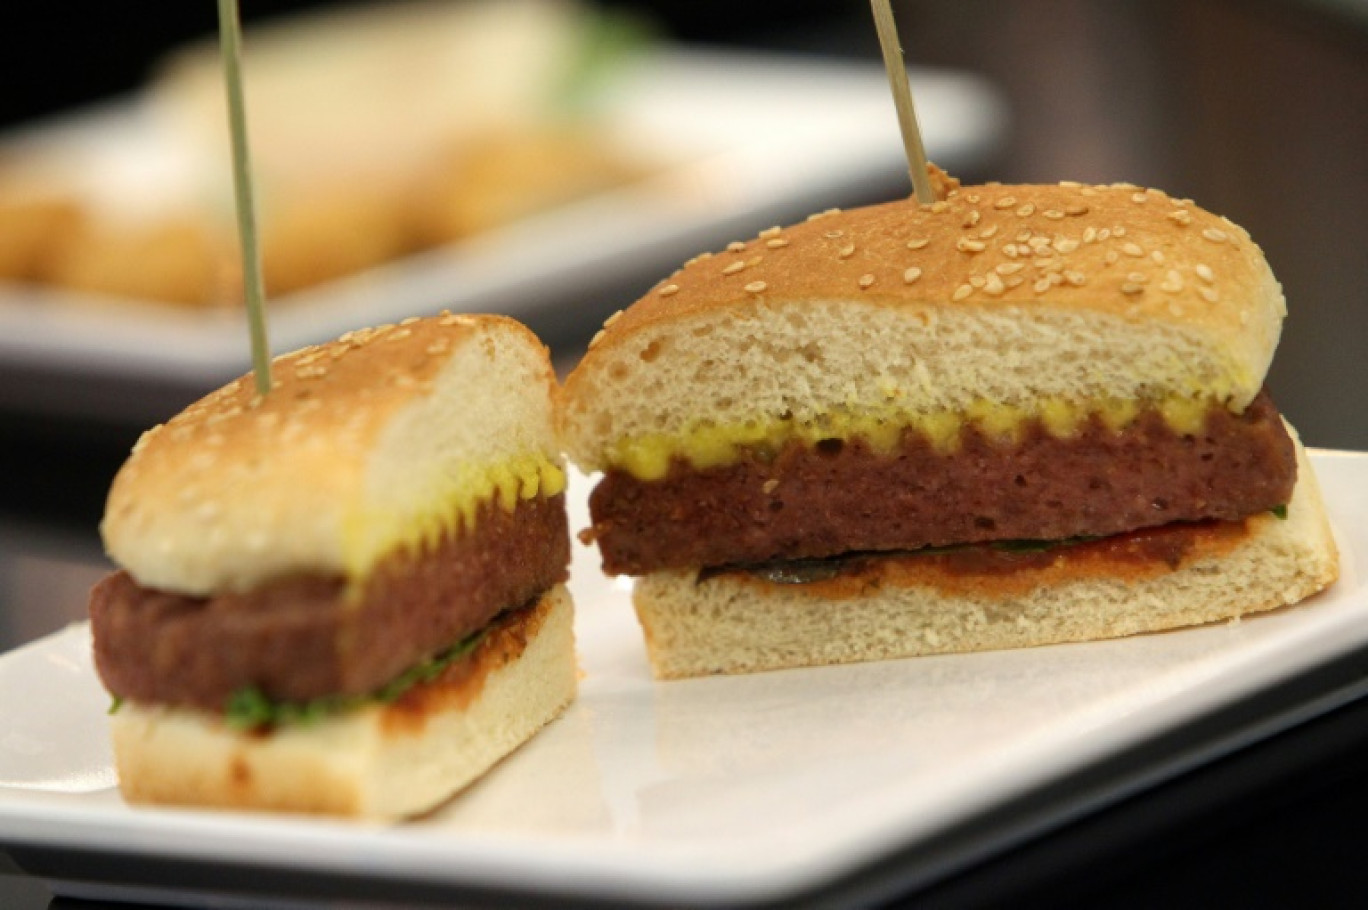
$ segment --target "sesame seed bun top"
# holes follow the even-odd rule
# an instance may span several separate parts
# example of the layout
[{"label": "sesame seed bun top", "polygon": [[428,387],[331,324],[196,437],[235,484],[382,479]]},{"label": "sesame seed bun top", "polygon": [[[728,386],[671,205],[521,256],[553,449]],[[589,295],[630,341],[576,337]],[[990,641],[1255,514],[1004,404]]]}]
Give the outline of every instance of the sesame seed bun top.
[{"label": "sesame seed bun top", "polygon": [[[604,465],[603,449],[614,436],[678,432],[707,418],[710,402],[740,398],[753,404],[719,417],[729,423],[791,418],[810,404],[812,413],[843,402],[868,411],[865,390],[877,378],[897,386],[901,408],[924,411],[954,409],[978,398],[1013,405],[1045,394],[1076,400],[1206,394],[1239,410],[1261,388],[1286,311],[1281,289],[1257,245],[1242,228],[1185,200],[1130,185],[957,185],[941,177],[946,198],[929,205],[910,199],[846,211],[833,210],[695,258],[605,325],[566,384],[565,429],[570,455],[586,468]],[[652,372],[674,371],[663,387],[698,404],[645,401]],[[803,361],[821,363],[797,384],[803,393],[768,388],[767,374],[803,372]],[[979,347],[989,356],[980,363],[946,359],[968,353],[945,345]],[[697,362],[729,365],[705,378],[673,356]],[[1059,384],[1042,377],[1048,371],[1063,371]]]},{"label": "sesame seed bun top", "polygon": [[523,325],[504,317],[443,315],[349,333],[338,340],[276,357],[271,366],[273,389],[262,399],[249,375],[236,379],[142,436],[112,484],[101,529],[109,555],[143,585],[189,594],[248,589],[263,581],[293,573],[358,574],[402,538],[404,524],[451,520],[433,511],[456,508],[451,498],[488,479],[470,475],[520,458],[559,463],[551,422],[555,381],[545,347]]},{"label": "sesame seed bun top", "polygon": [[755,238],[694,259],[643,297],[606,331],[601,342],[609,343],[655,321],[680,319],[697,312],[777,300],[842,296],[888,306],[923,303],[1083,309],[1146,319],[1203,325],[1240,335],[1284,314],[1281,305],[1263,313],[1261,293],[1271,275],[1262,253],[1244,229],[1187,201],[1127,184],[1096,186],[1065,183],[1056,185],[991,185],[951,188],[943,201],[923,206],[913,198],[848,211],[830,210],[791,227],[768,229]]}]

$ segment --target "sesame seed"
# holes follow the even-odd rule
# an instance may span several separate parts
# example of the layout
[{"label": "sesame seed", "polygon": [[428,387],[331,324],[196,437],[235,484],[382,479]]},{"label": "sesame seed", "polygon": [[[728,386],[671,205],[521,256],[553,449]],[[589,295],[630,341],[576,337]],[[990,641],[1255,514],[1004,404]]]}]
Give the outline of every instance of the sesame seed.
[{"label": "sesame seed", "polygon": [[449,346],[445,339],[440,339],[430,344],[426,349],[426,354],[434,356],[439,355],[446,352],[449,348]]},{"label": "sesame seed", "polygon": [[974,240],[966,238],[960,238],[957,242],[957,249],[962,252],[973,253],[980,252],[986,249],[986,244],[981,241]]},{"label": "sesame seed", "polygon": [[1135,295],[1143,292],[1143,285],[1133,282],[1126,282],[1121,285],[1121,291],[1128,295]]},{"label": "sesame seed", "polygon": [[971,295],[973,291],[973,287],[968,284],[961,284],[952,295],[952,301],[962,301]]},{"label": "sesame seed", "polygon": [[728,244],[726,248],[728,251],[737,252],[742,251],[746,249],[746,245],[744,242],[736,241]]},{"label": "sesame seed", "polygon": [[397,329],[390,332],[385,339],[388,342],[392,342],[402,340],[409,337],[411,334],[411,329],[403,328],[405,329]]},{"label": "sesame seed", "polygon": [[1166,260],[1165,254],[1160,250],[1156,250],[1151,251],[1150,258],[1157,264],[1163,264]]},{"label": "sesame seed", "polygon": [[912,250],[919,250],[925,248],[930,242],[929,238],[920,238],[918,239],[909,240],[906,244],[907,249]]},{"label": "sesame seed", "polygon": [[1166,217],[1180,225],[1189,225],[1192,221],[1192,216],[1188,211],[1179,209],[1168,213]]},{"label": "sesame seed", "polygon": [[1184,284],[1181,275],[1175,270],[1169,270],[1166,274],[1164,281],[1159,287],[1167,293],[1176,293],[1182,291]]},{"label": "sesame seed", "polygon": [[1133,202],[1142,204],[1147,202],[1149,197],[1143,192],[1139,192],[1132,194],[1131,199]]},{"label": "sesame seed", "polygon": [[979,234],[980,238],[987,239],[996,235],[999,229],[997,225],[992,225],[982,230]]},{"label": "sesame seed", "polygon": [[416,316],[412,316],[406,318],[400,322],[400,326],[410,326],[420,321],[420,317]]},{"label": "sesame seed", "polygon": [[[666,297],[676,294],[679,290],[679,285],[671,283],[661,288],[659,292],[659,296]],[[729,265],[728,269],[724,269],[724,273],[727,273],[731,268]],[[744,264],[736,263],[740,265]]]},{"label": "sesame seed", "polygon": [[990,272],[987,277],[984,287],[984,291],[991,296],[1000,296],[1005,290],[1005,286],[1000,276],[995,272]]},{"label": "sesame seed", "polygon": [[1026,203],[1016,209],[1016,214],[1021,217],[1028,217],[1034,213],[1036,207],[1031,203]]},{"label": "sesame seed", "polygon": [[978,204],[981,197],[977,194],[970,194],[966,196],[967,201],[972,204]]},{"label": "sesame seed", "polygon": [[967,228],[976,226],[981,219],[980,213],[976,210],[970,210],[963,223],[963,227]]},{"label": "sesame seed", "polygon": [[842,259],[846,259],[853,255],[856,248],[853,243],[843,246],[838,252],[838,258]]},{"label": "sesame seed", "polygon": [[858,281],[859,286],[863,289],[869,288],[875,281],[875,276],[872,274],[865,274],[860,277]]},{"label": "sesame seed", "polygon": [[599,330],[592,338],[589,343],[589,348],[593,348],[601,342],[605,334],[604,330]]},{"label": "sesame seed", "polygon": [[440,319],[439,324],[445,326],[450,326],[458,324],[462,321],[462,317],[448,313]]},{"label": "sesame seed", "polygon": [[1029,241],[1033,234],[1030,228],[1024,228],[1016,235],[1015,239],[1019,242],[1023,243]]},{"label": "sesame seed", "polygon": [[836,229],[825,232],[824,236],[830,239],[836,239],[844,236],[844,230]]},{"label": "sesame seed", "polygon": [[1118,225],[1113,228],[1112,231],[1113,236],[1120,237],[1124,237],[1127,232],[1126,227]]},{"label": "sesame seed", "polygon": [[1059,210],[1051,209],[1043,212],[1044,217],[1053,220],[1062,220],[1065,216],[1063,212]]},{"label": "sesame seed", "polygon": [[1079,244],[1078,240],[1070,238],[1060,238],[1055,241],[1053,245],[1056,250],[1061,253],[1067,253],[1072,252],[1078,248]]},{"label": "sesame seed", "polygon": [[1097,232],[1096,239],[1100,242],[1104,242],[1111,237],[1111,229],[1107,228],[1102,228]]},{"label": "sesame seed", "polygon": [[1041,294],[1047,291],[1051,287],[1051,283],[1048,277],[1043,277],[1034,282],[1033,286],[1033,291],[1037,294]]},{"label": "sesame seed", "polygon": [[1003,263],[995,266],[995,271],[1001,275],[1010,275],[1020,271],[1025,267],[1020,263]]},{"label": "sesame seed", "polygon": [[970,277],[969,282],[972,287],[976,289],[980,289],[984,287],[986,282],[984,276],[975,274]]},{"label": "sesame seed", "polygon": [[1004,255],[1011,259],[1016,259],[1020,254],[1018,247],[1014,244],[1009,244],[1004,246],[1002,251]]},{"label": "sesame seed", "polygon": [[1144,251],[1139,245],[1132,242],[1127,242],[1122,248],[1123,252],[1129,256],[1138,258],[1144,256]]},{"label": "sesame seed", "polygon": [[1090,244],[1096,241],[1098,236],[1098,231],[1092,226],[1086,228],[1082,239],[1084,244]]},{"label": "sesame seed", "polygon": [[733,262],[724,268],[721,272],[725,275],[730,275],[735,274],[741,271],[746,267],[746,262],[739,260]]},{"label": "sesame seed", "polygon": [[1214,272],[1207,264],[1199,264],[1194,267],[1195,273],[1204,281],[1209,284],[1214,283]]},{"label": "sesame seed", "polygon": [[766,246],[771,249],[777,249],[785,247],[791,244],[787,239],[781,238],[771,238],[766,241]]},{"label": "sesame seed", "polygon": [[744,285],[744,290],[750,293],[757,294],[761,293],[768,287],[765,281],[754,281]]},{"label": "sesame seed", "polygon": [[1216,303],[1219,299],[1219,294],[1214,288],[1208,287],[1200,287],[1199,291],[1202,297],[1210,303]]},{"label": "sesame seed", "polygon": [[944,212],[949,209],[949,204],[943,200],[939,200],[931,204],[930,209],[933,213],[939,214]]},{"label": "sesame seed", "polygon": [[777,236],[781,231],[780,226],[773,226],[759,232],[758,237],[763,239]]},{"label": "sesame seed", "polygon": [[1087,214],[1090,210],[1088,205],[1076,203],[1068,206],[1064,209],[1065,216],[1076,217]]},{"label": "sesame seed", "polygon": [[1224,242],[1229,238],[1225,232],[1215,228],[1208,228],[1203,230],[1202,236],[1210,241],[1218,243]]},{"label": "sesame seed", "polygon": [[994,208],[999,209],[1005,209],[1013,207],[1016,203],[1016,198],[1012,196],[1006,196],[998,199],[994,204]]},{"label": "sesame seed", "polygon": [[909,267],[903,274],[903,279],[906,284],[911,284],[917,281],[922,276],[922,269],[917,267]]},{"label": "sesame seed", "polygon": [[1019,275],[1014,275],[1006,278],[1004,282],[1008,288],[1014,288],[1019,286],[1024,283],[1024,277]]}]

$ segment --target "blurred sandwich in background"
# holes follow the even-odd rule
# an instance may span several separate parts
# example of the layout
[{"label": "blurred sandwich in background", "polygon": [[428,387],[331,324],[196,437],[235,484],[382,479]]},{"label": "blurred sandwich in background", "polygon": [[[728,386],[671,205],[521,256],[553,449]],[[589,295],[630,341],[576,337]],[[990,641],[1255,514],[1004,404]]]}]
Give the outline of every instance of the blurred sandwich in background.
[{"label": "blurred sandwich in background", "polygon": [[[267,293],[289,293],[474,235],[647,174],[652,165],[616,139],[594,109],[595,88],[647,41],[639,24],[568,0],[411,0],[313,14],[250,29],[244,43],[244,75]],[[95,294],[205,307],[230,305],[241,297],[222,77],[217,47],[211,40],[175,52],[159,66],[139,101],[150,129],[144,155],[84,148],[60,161],[12,149],[0,162],[0,280],[32,282]]]}]

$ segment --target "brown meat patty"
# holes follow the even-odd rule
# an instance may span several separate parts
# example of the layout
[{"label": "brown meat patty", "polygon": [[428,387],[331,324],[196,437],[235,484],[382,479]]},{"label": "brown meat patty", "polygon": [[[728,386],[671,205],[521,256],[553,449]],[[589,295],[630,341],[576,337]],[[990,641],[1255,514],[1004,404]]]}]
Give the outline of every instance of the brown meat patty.
[{"label": "brown meat patty", "polygon": [[327,695],[371,693],[410,667],[482,629],[505,608],[521,606],[568,577],[569,548],[564,495],[520,501],[512,512],[491,504],[479,510],[473,529],[446,536],[434,549],[392,556],[376,567],[359,592],[349,595],[346,581],[341,577],[303,576],[279,580],[252,591],[197,598],[140,587],[125,571],[109,575],[92,591],[91,614],[97,668],[107,688],[117,696],[143,702],[221,710],[234,691],[252,685],[271,698],[298,702]]},{"label": "brown meat patty", "polygon": [[622,471],[609,471],[591,495],[592,537],[598,544],[608,573],[640,575],[657,570],[824,557],[855,551],[884,551],[1012,539],[1045,540],[1101,536],[1178,521],[1235,520],[1288,503],[1297,476],[1293,445],[1272,401],[1263,391],[1240,416],[1214,407],[1199,434],[1175,433],[1157,411],[1146,412],[1124,429],[1114,432],[1095,417],[1068,438],[1054,437],[1038,424],[1028,426],[1019,444],[1007,446],[971,427],[964,430],[955,453],[939,454],[917,431],[905,431],[898,451],[879,453],[862,441],[826,440],[811,448],[794,442],[769,458],[752,451],[733,464],[699,471],[677,458],[665,479],[644,482]]}]

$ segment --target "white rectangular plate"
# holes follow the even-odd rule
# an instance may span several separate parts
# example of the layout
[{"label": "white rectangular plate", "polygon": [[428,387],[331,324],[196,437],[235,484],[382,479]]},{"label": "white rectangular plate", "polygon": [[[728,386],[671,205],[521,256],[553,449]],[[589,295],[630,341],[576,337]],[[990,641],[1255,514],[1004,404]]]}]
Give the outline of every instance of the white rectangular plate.
[{"label": "white rectangular plate", "polygon": [[[652,682],[626,587],[601,576],[594,551],[577,547],[572,576],[583,679],[579,698],[565,714],[468,791],[431,816],[409,824],[385,826],[239,813],[128,808],[117,795],[106,734],[107,699],[91,668],[88,627],[76,626],[0,658],[0,844],[53,851],[74,850],[420,882],[428,887],[473,888],[682,903],[739,902],[794,896],[850,875],[975,815],[1368,643],[1368,590],[1360,573],[1368,558],[1368,453],[1317,452],[1312,455],[1342,548],[1342,577],[1332,589],[1300,605],[1238,622],[1112,641],[664,683]],[[571,492],[574,527],[586,524],[585,478],[576,477]]]},{"label": "white rectangular plate", "polygon": [[[669,164],[651,178],[471,239],[270,302],[272,350],[285,352],[365,326],[441,310],[504,313],[544,327],[568,323],[591,325],[631,301],[594,299],[616,279],[639,292],[702,249],[752,235],[779,220],[795,220],[818,208],[903,186],[906,166],[886,78],[880,65],[722,51],[670,50],[648,56],[610,89],[604,106],[611,129]],[[149,303],[100,301],[50,290],[0,284],[0,405],[153,422],[248,369],[247,331],[240,313],[196,311]],[[1006,111],[999,92],[982,78],[954,70],[911,69],[928,155],[953,171],[979,169],[1000,148],[1006,131]],[[156,160],[155,119],[143,103],[134,100],[14,137],[1,145],[46,148],[52,153],[99,146],[111,149],[114,162]]]}]

